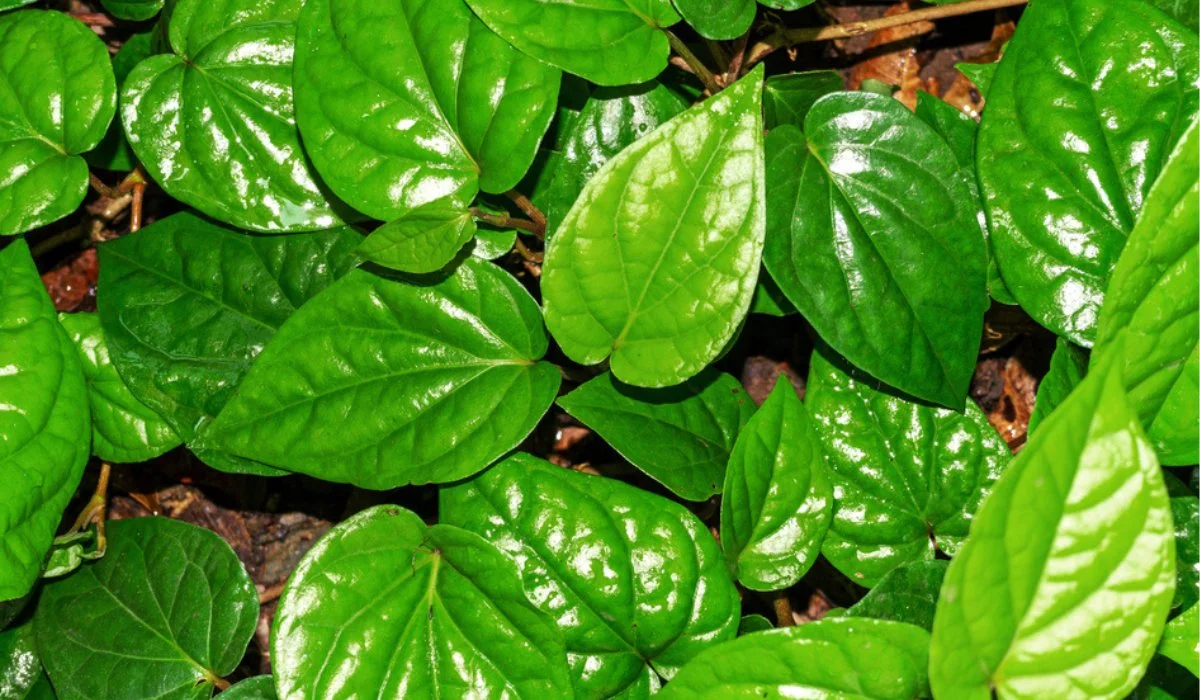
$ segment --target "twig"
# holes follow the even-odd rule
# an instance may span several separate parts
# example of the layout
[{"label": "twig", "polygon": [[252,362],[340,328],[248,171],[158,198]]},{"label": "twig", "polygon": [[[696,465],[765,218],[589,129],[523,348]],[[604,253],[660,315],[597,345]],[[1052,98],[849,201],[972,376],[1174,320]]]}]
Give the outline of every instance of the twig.
[{"label": "twig", "polygon": [[710,94],[715,94],[720,91],[721,87],[713,74],[695,54],[672,32],[668,30],[663,30],[671,47],[679,56],[683,58]]},{"label": "twig", "polygon": [[284,587],[284,583],[278,583],[264,589],[258,594],[258,598],[260,605],[268,603],[277,599],[281,596]]},{"label": "twig", "polygon": [[468,210],[474,218],[488,224],[504,228],[516,229],[524,231],[533,235],[537,235],[537,227],[532,221],[501,215],[492,214],[477,208],[473,207]]},{"label": "twig", "polygon": [[509,190],[505,194],[531,221],[538,228],[533,233],[540,239],[544,239],[547,225],[547,220],[543,212],[527,197],[521,193],[515,190]]}]

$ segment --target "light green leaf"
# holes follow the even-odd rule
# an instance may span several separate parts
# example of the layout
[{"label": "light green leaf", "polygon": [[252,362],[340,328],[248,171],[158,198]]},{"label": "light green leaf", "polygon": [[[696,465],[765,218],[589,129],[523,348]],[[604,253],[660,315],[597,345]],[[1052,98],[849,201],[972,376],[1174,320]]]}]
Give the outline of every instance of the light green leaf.
[{"label": "light green leaf", "polygon": [[762,128],[760,103],[761,65],[734,85],[672,119],[607,162],[586,185],[572,209],[549,242],[542,280],[547,325],[567,356],[583,364],[597,364],[608,356],[617,379],[636,386],[657,387],[679,384],[711,363],[732,339],[749,308],[761,254],[764,220]]},{"label": "light green leaf", "polygon": [[476,697],[558,698],[571,696],[562,638],[549,619],[526,600],[514,565],[481,537],[443,524],[426,527],[416,515],[400,507],[385,505],[365,510],[330,530],[303,558],[290,579],[278,606],[271,641],[272,663],[279,697],[301,700],[336,697],[398,697],[447,698]]},{"label": "light green leaf", "polygon": [[975,512],[1010,459],[1009,448],[973,401],[961,413],[908,400],[856,373],[847,373],[839,359],[822,349],[812,355],[805,402],[827,456],[834,493],[833,522],[821,550],[827,559],[857,584],[870,587],[895,566],[912,561],[933,559],[936,551],[955,555],[968,531]]},{"label": "light green leaf", "polygon": [[385,224],[371,233],[355,251],[361,257],[389,268],[410,273],[430,273],[445,267],[472,237],[476,230],[475,222],[466,210],[447,206],[444,202],[436,201],[417,208],[403,217]]},{"label": "light green leaf", "polygon": [[899,621],[915,625],[927,630],[932,630],[936,606],[940,589],[946,573],[948,562],[940,560],[912,562],[898,566],[887,573],[880,580],[864,597],[846,611],[847,616]]},{"label": "light green leaf", "polygon": [[1196,35],[1140,0],[1061,0],[1031,3],[1001,61],[990,89],[979,132],[978,173],[1001,274],[1021,306],[1039,323],[1079,345],[1091,347],[1107,281],[1155,178],[1197,110],[1197,80],[1200,75]]},{"label": "light green leaf", "polygon": [[100,0],[104,9],[118,19],[140,21],[151,19],[163,8],[164,0]]},{"label": "light green leaf", "polygon": [[440,513],[444,521],[482,535],[517,563],[529,599],[556,621],[564,637],[578,697],[645,697],[659,685],[658,676],[669,679],[697,653],[735,635],[740,611],[737,591],[727,573],[716,542],[700,520],[678,504],[615,480],[569,471],[519,452],[469,481],[441,491]]},{"label": "light green leaf", "polygon": [[1095,368],[1039,430],[1000,479],[973,521],[970,536],[951,564],[942,588],[934,625],[930,669],[934,693],[940,699],[988,697],[993,692],[1000,698],[1120,698],[1133,690],[1151,658],[1171,602],[1175,582],[1173,534],[1167,494],[1155,456],[1124,393],[1119,366],[1112,361]]},{"label": "light green leaf", "polygon": [[216,681],[236,669],[253,634],[260,609],[254,584],[230,547],[213,532],[175,520],[150,517],[108,522],[108,548],[104,558],[44,587],[33,623],[42,660],[60,700],[104,700],[126,698],[199,699],[211,696]]},{"label": "light green leaf", "polygon": [[275,690],[273,676],[263,675],[245,679],[234,684],[221,693],[222,700],[277,700],[278,697]]},{"label": "light green leaf", "polygon": [[704,38],[716,40],[725,40],[736,39],[748,31],[756,16],[757,4],[754,0],[672,0],[681,17]]},{"label": "light green leaf", "polygon": [[[120,119],[112,119],[103,138],[96,147],[84,154],[84,158],[91,167],[116,171],[128,171],[133,169],[138,162],[125,136],[122,124]],[[138,63],[153,54],[153,31],[133,35],[122,44],[121,48],[112,59],[112,64],[118,92],[122,89],[128,75]]]},{"label": "light green leaf", "polygon": [[104,135],[115,110],[115,79],[105,46],[89,28],[63,12],[26,10],[0,16],[0,84],[7,86],[0,93],[0,236],[17,234],[48,224],[74,211],[82,201],[88,186],[87,164],[79,155],[93,148]]},{"label": "light green leaf", "polygon": [[1037,428],[1068,396],[1086,375],[1089,358],[1088,351],[1075,345],[1063,338],[1058,338],[1051,360],[1049,370],[1038,385],[1034,409],[1028,421],[1028,434],[1032,435]]},{"label": "light green leaf", "polygon": [[84,378],[77,351],[60,325],[24,239],[14,239],[0,250],[0,493],[5,494],[0,500],[0,602],[23,597],[37,578],[64,510],[78,484],[89,453],[91,431]]},{"label": "light green leaf", "polygon": [[684,384],[666,389],[651,390],[620,384],[609,372],[596,377],[559,399],[558,404],[570,414],[595,431],[635,466],[685,500],[702,501],[721,491],[727,464],[738,433],[754,412],[754,404],[739,383],[729,375],[709,369]]},{"label": "light green leaf", "polygon": [[773,129],[786,123],[802,129],[808,112],[816,101],[825,95],[844,90],[845,85],[840,73],[832,70],[816,70],[812,71],[770,76],[765,82],[763,90],[764,124],[767,129]]},{"label": "light green leaf", "polygon": [[35,643],[32,623],[28,621],[0,632],[0,698],[7,700],[33,700],[44,697],[54,697],[40,662]]}]

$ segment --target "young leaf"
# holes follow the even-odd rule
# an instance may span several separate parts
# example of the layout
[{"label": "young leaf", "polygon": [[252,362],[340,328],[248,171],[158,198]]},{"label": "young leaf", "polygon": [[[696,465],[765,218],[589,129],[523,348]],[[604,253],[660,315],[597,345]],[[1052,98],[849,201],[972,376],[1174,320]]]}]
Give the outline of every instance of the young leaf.
[{"label": "young leaf", "polygon": [[0,698],[7,700],[51,700],[55,697],[48,679],[42,669],[35,643],[32,622],[25,622],[11,628],[0,631]]},{"label": "young leaf", "polygon": [[146,461],[162,454],[181,443],[181,439],[164,419],[134,396],[112,364],[98,316],[93,313],[82,312],[70,314],[60,314],[58,318],[78,350],[86,383],[92,422],[92,453],[104,461],[128,463]]},{"label": "young leaf", "polygon": [[898,622],[837,617],[803,625],[750,634],[705,651],[688,664],[658,697],[663,700],[690,699],[778,699],[803,697],[860,698],[875,700],[910,700],[928,695],[927,677],[929,634],[918,627]]},{"label": "young leaf", "polygon": [[1200,627],[1200,606],[1194,605],[1172,620],[1166,626],[1158,648],[1158,652],[1191,671],[1193,675],[1200,676],[1200,643],[1197,632]]},{"label": "young leaf", "polygon": [[595,431],[635,466],[685,500],[702,501],[721,491],[727,464],[738,434],[754,412],[754,404],[739,383],[729,375],[708,369],[684,384],[666,389],[650,390],[620,384],[609,372],[594,378],[558,400],[558,404],[570,414]]},{"label": "young leaf", "polygon": [[1193,121],[1147,196],[1140,217],[1113,272],[1099,324],[1094,356],[1098,362],[1109,354],[1118,336],[1124,338],[1126,389],[1161,463],[1168,465],[1190,465],[1200,460],[1200,249],[1200,123]]},{"label": "young leaf", "polygon": [[774,129],[767,138],[768,231],[763,260],[773,279],[826,342],[865,372],[909,394],[960,409],[974,368],[987,301],[985,241],[976,218],[977,206],[951,149],[933,129],[892,99],[860,92],[832,94],[818,100],[806,116],[805,131],[787,125]]},{"label": "young leaf", "polygon": [[1036,428],[1065,400],[1078,384],[1082,382],[1087,372],[1089,357],[1087,350],[1076,346],[1064,338],[1058,338],[1051,360],[1049,370],[1038,385],[1034,409],[1028,421],[1028,434],[1032,435]]},{"label": "young leaf", "polygon": [[840,74],[833,70],[816,70],[812,71],[770,76],[764,83],[763,92],[764,124],[767,129],[773,129],[780,125],[789,124],[802,129],[808,112],[816,101],[826,95],[844,90],[845,84]]},{"label": "young leaf", "polygon": [[949,563],[941,560],[915,561],[898,566],[885,574],[873,588],[860,600],[846,611],[846,616],[890,620],[916,625],[927,630],[932,630],[939,592]]},{"label": "young leaf", "polygon": [[475,234],[477,224],[465,209],[451,207],[438,200],[417,208],[405,216],[385,224],[374,231],[358,247],[355,252],[365,259],[395,270],[419,274],[434,272],[446,266]]},{"label": "young leaf", "polygon": [[795,584],[815,562],[830,522],[833,496],[826,472],[825,458],[805,408],[788,379],[778,379],[773,391],[738,436],[726,469],[720,515],[720,537],[726,560],[741,584],[752,590],[781,590]]},{"label": "young leaf", "polygon": [[268,675],[262,675],[248,678],[234,684],[221,693],[222,700],[279,700],[275,690],[273,677]]},{"label": "young leaf", "polygon": [[715,40],[725,40],[736,39],[748,31],[756,16],[757,4],[754,0],[672,0],[681,17],[703,37]]},{"label": "young leaf", "polygon": [[23,597],[37,578],[63,512],[77,486],[89,453],[91,430],[83,372],[76,349],[60,325],[24,239],[14,239],[0,251],[0,493],[4,494],[0,501],[0,602]]},{"label": "young leaf", "polygon": [[554,624],[526,600],[513,564],[477,535],[444,525],[426,526],[415,514],[396,506],[384,505],[365,510],[331,529],[301,560],[281,597],[271,638],[271,657],[279,697],[301,699],[339,697],[475,697],[554,698],[571,696],[562,639]]},{"label": "young leaf", "polygon": [[236,669],[253,635],[260,608],[253,582],[228,544],[213,532],[172,519],[149,517],[110,521],[107,526],[108,547],[105,557],[45,586],[33,621],[41,658],[60,700],[103,700],[133,697],[176,698],[208,698],[218,680]]},{"label": "young leaf", "polygon": [[558,623],[564,637],[578,697],[644,697],[659,685],[658,676],[669,679],[698,652],[735,636],[740,612],[737,591],[729,578],[715,540],[699,520],[678,504],[614,480],[577,473],[518,452],[472,480],[441,490],[440,512],[444,522],[471,530],[495,544],[516,563],[531,601]]},{"label": "young leaf", "polygon": [[[113,119],[109,124],[107,131],[97,146],[82,155],[89,165],[95,168],[117,171],[130,171],[136,166],[137,161],[127,141],[120,119]],[[126,78],[136,65],[153,54],[153,32],[148,31],[133,35],[123,43],[120,49],[112,59],[112,65],[118,93],[123,88]]]},{"label": "young leaf", "polygon": [[973,521],[970,537],[952,562],[943,585],[934,625],[930,669],[935,696],[949,700],[978,697],[991,691],[1002,697],[1069,697],[1121,698],[1134,688],[1150,660],[1169,609],[1174,585],[1174,544],[1168,500],[1158,464],[1123,390],[1119,364],[1110,361],[1097,367],[1045,423],[1003,475]]},{"label": "young leaf", "polygon": [[734,85],[672,119],[607,162],[586,185],[572,209],[549,242],[542,280],[547,325],[566,355],[583,364],[597,364],[611,355],[612,372],[625,383],[649,387],[671,386],[692,377],[718,356],[735,334],[749,307],[761,255],[764,219],[762,128],[760,103],[761,65]]},{"label": "young leaf", "polygon": [[1040,324],[1080,345],[1091,346],[1107,280],[1158,171],[1197,110],[1196,82],[1200,73],[1196,35],[1140,0],[1064,0],[1031,4],[999,64],[979,131],[978,172],[1000,270],[1017,300]]},{"label": "young leaf", "polygon": [[548,343],[535,302],[515,278],[490,263],[469,257],[449,276],[430,285],[386,279],[357,269],[293,314],[268,345],[207,434],[206,446],[323,479],[378,489],[460,479],[480,471],[527,436],[551,404],[561,379],[556,367],[540,360]]},{"label": "young leaf", "polygon": [[116,108],[115,81],[105,45],[89,28],[61,11],[26,10],[0,16],[0,83],[5,85],[0,98],[0,236],[17,234],[48,224],[74,211],[82,201],[88,186],[87,164],[79,155],[91,149],[102,139]]},{"label": "young leaf", "polygon": [[937,549],[953,556],[966,536],[974,513],[1011,457],[1006,444],[973,401],[961,413],[904,399],[856,373],[847,373],[825,349],[813,353],[805,401],[829,460],[830,478],[834,491],[833,521],[821,552],[855,583],[871,588],[893,567],[911,561],[932,559]]}]

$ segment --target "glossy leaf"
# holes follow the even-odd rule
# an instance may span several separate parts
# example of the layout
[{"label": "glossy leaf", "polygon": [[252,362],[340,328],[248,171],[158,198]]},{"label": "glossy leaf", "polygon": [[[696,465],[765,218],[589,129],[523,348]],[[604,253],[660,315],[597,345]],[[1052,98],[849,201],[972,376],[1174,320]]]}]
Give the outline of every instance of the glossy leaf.
[{"label": "glossy leaf", "polygon": [[849,618],[839,618],[752,634],[713,648],[699,655],[681,671],[659,696],[663,700],[702,698],[722,699],[751,698],[767,700],[802,697],[857,698],[876,700],[907,700],[928,695],[927,669],[929,633],[917,627],[897,622]]},{"label": "glossy leaf", "polygon": [[361,257],[389,268],[410,273],[430,273],[445,267],[474,235],[476,228],[475,222],[466,210],[449,207],[441,202],[434,202],[423,206],[398,219],[385,224],[371,233],[355,251]]},{"label": "glossy leaf", "polygon": [[1050,363],[1050,368],[1038,385],[1034,409],[1028,421],[1028,434],[1032,435],[1035,430],[1068,396],[1083,380],[1086,374],[1089,360],[1089,352],[1062,338],[1058,338]]},{"label": "glossy leaf", "polygon": [[597,364],[609,356],[613,374],[625,383],[650,387],[672,386],[692,377],[718,356],[735,334],[749,307],[759,266],[763,235],[761,66],[715,96],[677,116],[611,159],[591,178],[548,245],[542,280],[547,325],[567,356],[583,364]]},{"label": "glossy leaf", "polygon": [[831,563],[859,585],[872,587],[893,567],[912,561],[933,559],[936,550],[955,555],[967,534],[974,513],[1010,459],[1009,448],[973,401],[961,413],[900,398],[870,379],[842,369],[839,359],[820,351],[813,354],[805,401],[827,456],[834,493],[833,521],[821,551]]},{"label": "glossy leaf", "polygon": [[990,689],[1001,698],[1091,697],[1121,698],[1135,687],[1152,655],[1170,606],[1174,584],[1174,543],[1167,494],[1155,456],[1125,396],[1119,369],[1110,361],[1098,367],[1046,421],[1001,478],[973,521],[970,536],[951,564],[942,588],[934,625],[930,668],[934,695],[944,699],[987,697]]},{"label": "glossy leaf", "polygon": [[702,36],[708,39],[721,40],[737,39],[748,31],[756,16],[757,4],[754,0],[672,0],[681,17]]},{"label": "glossy leaf", "polygon": [[658,676],[669,679],[695,654],[735,635],[740,614],[737,591],[727,573],[716,542],[699,519],[677,504],[615,480],[576,473],[518,452],[474,479],[441,491],[440,513],[444,522],[471,530],[493,543],[517,564],[529,599],[552,618],[562,631],[578,697],[645,697],[659,685]]},{"label": "glossy leaf", "polygon": [[137,21],[141,21],[150,19],[157,15],[164,5],[164,0],[100,0],[104,9],[118,19]]},{"label": "glossy leaf", "polygon": [[1191,671],[1193,675],[1200,676],[1200,641],[1198,641],[1198,629],[1200,629],[1200,608],[1195,605],[1172,620],[1166,626],[1158,648],[1158,652]]},{"label": "glossy leaf", "polygon": [[1164,479],[1168,492],[1175,535],[1176,551],[1176,586],[1172,606],[1172,610],[1185,610],[1194,606],[1200,599],[1200,500],[1195,489],[1188,486],[1168,472],[1164,472]]},{"label": "glossy leaf", "polygon": [[539,361],[548,346],[536,303],[513,277],[490,263],[469,257],[450,276],[428,285],[387,279],[357,269],[293,314],[263,352],[234,397],[212,425],[208,438],[212,447],[287,470],[375,489],[461,479],[480,470],[525,439],[552,402],[561,380],[556,366]]},{"label": "glossy leaf", "polygon": [[752,590],[782,590],[795,584],[815,562],[830,522],[833,496],[826,472],[825,458],[807,412],[787,378],[783,377],[738,436],[726,470],[720,516],[720,539],[727,563],[742,585]]},{"label": "glossy leaf", "polygon": [[108,548],[104,558],[44,587],[33,623],[42,660],[60,700],[101,700],[134,697],[196,699],[210,697],[216,680],[232,672],[242,658],[255,629],[259,608],[255,586],[227,543],[211,531],[175,520],[148,517],[114,521],[107,524]]},{"label": "glossy leaf", "polygon": [[93,313],[60,314],[59,319],[77,348],[87,384],[87,392],[92,424],[92,453],[104,461],[129,463],[149,460],[180,444],[181,440],[172,428],[153,410],[137,399],[126,385],[112,364],[98,316]]},{"label": "glossy leaf", "polygon": [[278,695],[291,699],[342,697],[503,697],[526,698],[569,697],[570,691],[562,638],[550,621],[525,599],[514,565],[477,535],[444,525],[425,526],[415,514],[396,506],[384,505],[365,510],[333,528],[307,553],[293,573],[279,603],[271,639],[271,655]]},{"label": "glossy leaf", "polygon": [[1196,35],[1140,0],[1064,0],[1031,4],[997,69],[979,131],[978,172],[1001,273],[1021,306],[1040,324],[1082,346],[1091,346],[1106,283],[1150,187],[1197,108],[1196,82],[1200,71]]},{"label": "glossy leaf", "polygon": [[594,378],[557,401],[564,410],[595,431],[635,466],[686,500],[701,501],[721,491],[725,473],[738,433],[754,412],[754,404],[739,383],[731,376],[709,369],[681,385],[667,389],[651,390],[620,384],[609,372]]},{"label": "glossy leaf", "polygon": [[223,700],[277,700],[278,697],[275,690],[273,677],[264,675],[245,679],[232,685],[221,694]]},{"label": "glossy leaf", "polygon": [[48,681],[42,669],[35,643],[32,623],[24,622],[9,629],[0,631],[0,698],[7,700],[34,700],[54,697]]},{"label": "glossy leaf", "polygon": [[936,606],[948,563],[941,560],[916,561],[898,566],[887,573],[880,580],[864,597],[846,611],[847,616],[897,621],[915,625],[927,630],[932,630]]},{"label": "glossy leaf", "polygon": [[390,221],[432,201],[460,209],[468,205],[478,189],[501,193],[513,187],[527,171],[554,111],[560,80],[560,72],[516,51],[485,26],[461,0],[407,0],[383,3],[367,0],[313,0],[307,4],[298,29],[296,67],[297,112],[306,147],[329,187],[354,207],[375,218]]},{"label": "glossy leaf", "polygon": [[0,82],[7,86],[0,93],[0,236],[17,234],[48,224],[69,214],[81,204],[88,187],[87,165],[79,155],[94,147],[104,135],[115,110],[115,82],[105,46],[89,28],[62,12],[28,10],[0,16]]},{"label": "glossy leaf", "polygon": [[780,125],[789,124],[802,129],[808,112],[816,101],[825,95],[844,90],[845,85],[840,73],[832,70],[816,70],[812,71],[770,76],[764,83],[763,92],[764,124],[767,129],[773,129]]},{"label": "glossy leaf", "polygon": [[893,99],[859,92],[832,94],[818,100],[807,115],[804,132],[787,125],[774,129],[767,138],[768,233],[763,259],[774,280],[823,339],[858,368],[908,394],[961,409],[975,364],[986,300],[986,246],[976,218],[977,207],[950,148],[935,131]]},{"label": "glossy leaf", "polygon": [[[130,171],[138,163],[126,139],[120,119],[112,119],[104,136],[97,146],[84,154],[84,158],[91,167],[116,171]],[[128,75],[139,62],[152,55],[153,32],[146,32],[133,35],[121,45],[120,50],[111,59],[118,92],[121,90]]]},{"label": "glossy leaf", "polygon": [[91,431],[83,373],[75,346],[60,325],[24,239],[15,239],[0,251],[0,493],[5,494],[0,500],[0,602],[20,598],[29,591],[37,577],[64,510],[78,484],[89,453]]},{"label": "glossy leaf", "polygon": [[1124,339],[1126,389],[1162,464],[1187,466],[1200,460],[1200,236],[1200,124],[1193,122],[1147,197],[1142,212],[1113,273],[1100,319],[1095,354],[1098,362],[1109,354],[1118,336]]}]

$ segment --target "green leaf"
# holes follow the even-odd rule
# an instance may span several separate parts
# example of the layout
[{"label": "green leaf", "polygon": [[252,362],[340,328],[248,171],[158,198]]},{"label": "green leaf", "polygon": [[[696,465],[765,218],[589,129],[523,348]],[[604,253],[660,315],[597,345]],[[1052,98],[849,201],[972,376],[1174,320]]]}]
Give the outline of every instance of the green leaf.
[{"label": "green leaf", "polygon": [[807,115],[805,131],[784,124],[767,137],[768,232],[763,259],[773,279],[822,338],[857,367],[906,393],[952,407],[963,408],[980,341],[983,315],[987,307],[985,241],[976,218],[977,207],[952,150],[935,131],[893,99],[862,92],[832,94],[818,100]]},{"label": "green leaf", "polygon": [[572,0],[466,0],[471,8],[489,27],[519,50],[535,58],[601,85],[614,86],[647,81],[654,78],[666,67],[670,51],[668,41],[661,29],[672,25],[680,19],[669,0],[593,0],[585,4]]},{"label": "green leaf", "polygon": [[291,576],[278,606],[271,641],[271,656],[278,693],[283,698],[374,697],[469,697],[559,698],[571,696],[562,638],[551,622],[526,600],[513,564],[477,535],[444,525],[425,526],[415,514],[396,506],[384,505],[365,510],[330,530],[304,557]]},{"label": "green leaf", "polygon": [[1153,181],[1198,108],[1195,86],[1200,72],[1196,35],[1139,0],[1065,0],[1031,4],[999,64],[979,131],[978,172],[1000,270],[1018,302],[1038,323],[1080,345],[1091,346],[1107,280]]},{"label": "green leaf", "polygon": [[[386,279],[357,269],[294,314],[263,352],[233,398],[210,428],[210,446],[271,465],[324,479],[378,489],[461,479],[482,469],[526,438],[552,402],[561,380],[558,369],[540,360],[548,344],[535,301],[515,278],[490,263],[469,257],[449,276],[430,285]],[[326,429],[332,420],[339,426],[335,432]]]},{"label": "green leaf", "polygon": [[153,18],[163,8],[164,0],[101,0],[101,4],[107,12],[119,19],[135,21],[141,21]]},{"label": "green leaf", "polygon": [[60,321],[78,350],[87,386],[88,399],[92,420],[92,453],[104,461],[126,463],[146,461],[162,454],[181,443],[179,436],[158,414],[137,399],[123,381],[111,361],[98,315],[91,313],[59,314]]},{"label": "green leaf", "polygon": [[273,676],[263,675],[245,679],[233,685],[221,693],[222,700],[277,700]]},{"label": "green leaf", "polygon": [[797,313],[796,309],[779,288],[766,270],[762,269],[759,274],[758,283],[753,296],[749,313],[754,313],[778,317],[783,317]]},{"label": "green leaf", "polygon": [[816,0],[760,0],[761,5],[768,7],[785,10],[795,10],[812,4]]},{"label": "green leaf", "polygon": [[[136,233],[100,245],[99,315],[113,364],[135,397],[160,415],[191,446],[199,432],[224,406],[260,352],[292,312],[354,267],[351,252],[363,238],[348,227],[310,234],[251,236],[184,211],[159,221]],[[235,470],[234,466],[202,455],[214,467]]]},{"label": "green leaf", "polygon": [[1196,0],[1147,0],[1153,5],[1186,26],[1194,32],[1200,29],[1200,3]]},{"label": "green leaf", "polygon": [[385,224],[371,233],[355,251],[361,257],[389,268],[410,273],[427,273],[436,271],[446,266],[475,234],[476,224],[467,210],[451,207],[438,200],[417,208],[403,217]]},{"label": "green leaf", "polygon": [[1200,252],[1200,125],[1194,120],[1147,196],[1140,217],[1113,272],[1099,324],[1094,356],[1098,362],[1111,353],[1117,337],[1124,338],[1126,389],[1161,463],[1168,465],[1189,465],[1200,461]]},{"label": "green leaf", "polygon": [[390,222],[429,202],[442,201],[444,206],[464,208],[479,190],[502,193],[517,184],[533,161],[537,146],[553,115],[560,83],[560,72],[517,52],[476,18],[462,0],[405,0],[383,3],[366,0],[310,0],[302,16],[297,37],[296,70],[297,114],[307,149],[328,185],[351,205],[373,217]]},{"label": "green leaf", "polygon": [[1171,608],[1175,610],[1185,610],[1194,606],[1200,599],[1200,500],[1197,496],[1196,490],[1188,486],[1167,471],[1163,474],[1169,497],[1176,542],[1176,586]]},{"label": "green leaf", "polygon": [[300,231],[330,228],[340,223],[340,216],[318,183],[301,146],[292,108],[292,55],[301,0],[175,0],[168,18],[170,52],[142,60],[130,73],[122,89],[122,118],[129,143],[149,174],[171,196],[215,218],[241,228],[265,232]]},{"label": "green leaf", "polygon": [[682,498],[695,501],[702,501],[721,491],[725,473],[738,433],[754,412],[754,404],[736,379],[713,369],[708,369],[684,384],[666,389],[651,390],[620,384],[609,372],[594,378],[557,401],[564,410],[595,431],[632,464]]},{"label": "green leaf", "polygon": [[764,124],[767,129],[773,129],[780,125],[789,124],[803,129],[805,118],[815,102],[826,95],[844,90],[845,85],[840,73],[832,70],[815,70],[781,75],[774,75],[766,79],[763,89]]},{"label": "green leaf", "polygon": [[618,379],[637,386],[658,387],[679,384],[711,363],[732,339],[749,307],[760,259],[763,236],[762,131],[760,101],[761,65],[734,85],[672,119],[607,162],[587,184],[548,245],[542,280],[547,325],[567,356],[583,365],[597,364],[611,355],[611,369]]},{"label": "green leaf", "polygon": [[1161,655],[1156,655],[1151,661],[1144,676],[1135,690],[1128,696],[1130,700],[1191,700],[1200,693],[1200,681],[1185,668]]},{"label": "green leaf", "polygon": [[577,694],[588,697],[644,697],[659,684],[657,675],[670,680],[680,667],[700,651],[735,635],[740,612],[737,591],[726,570],[716,542],[701,521],[680,505],[618,481],[563,469],[519,452],[471,480],[441,491],[440,512],[444,522],[478,533],[516,562],[529,598],[556,621],[563,633]]},{"label": "green leaf", "polygon": [[905,562],[934,559],[935,550],[954,555],[966,537],[973,515],[1010,459],[1008,446],[972,401],[962,413],[901,398],[868,378],[843,370],[838,359],[823,350],[813,353],[805,401],[827,455],[834,495],[833,521],[822,548],[823,555],[854,582],[871,588],[886,572]]},{"label": "green leaf", "polygon": [[964,74],[975,86],[982,96],[987,96],[999,65],[997,62],[980,64],[974,63],[956,63],[955,68]]},{"label": "green leaf", "polygon": [[[84,154],[84,158],[91,167],[116,171],[130,171],[136,166],[137,160],[126,138],[120,119],[112,119],[104,136],[96,147]],[[122,89],[128,75],[138,63],[154,54],[153,46],[154,32],[149,31],[133,35],[123,43],[120,49],[112,59],[112,63],[117,91]]]},{"label": "green leaf", "polygon": [[948,563],[941,560],[911,562],[898,566],[887,573],[880,580],[861,600],[847,610],[846,615],[903,622],[932,630],[936,606]]},{"label": "green leaf", "polygon": [[44,587],[33,622],[42,661],[61,700],[100,700],[136,697],[195,699],[210,697],[216,680],[236,669],[254,632],[260,607],[253,583],[229,545],[213,532],[179,521],[150,516],[107,523],[108,548],[104,558]]},{"label": "green leaf", "polygon": [[815,561],[830,523],[833,495],[826,473],[825,458],[809,417],[789,380],[784,376],[738,436],[725,474],[720,516],[720,539],[727,563],[741,584],[752,590],[771,591],[791,587],[806,573]]},{"label": "green leaf", "polygon": [[875,700],[910,700],[928,695],[927,672],[929,633],[917,627],[897,622],[837,617],[803,625],[752,634],[713,648],[697,656],[658,697],[667,700],[698,698],[764,700],[803,697],[838,698],[859,698]]},{"label": "green leaf", "polygon": [[31,4],[37,0],[0,0],[0,12],[20,7]]},{"label": "green leaf", "polygon": [[0,94],[0,192],[0,235],[14,235],[48,224],[71,213],[81,204],[88,187],[87,163],[78,155],[93,148],[102,139],[115,110],[115,81],[105,45],[88,27],[62,12],[27,10],[0,16],[0,82],[7,86]]},{"label": "green leaf", "polygon": [[1118,366],[1110,361],[1093,369],[1085,380],[1046,421],[999,480],[972,523],[971,534],[949,567],[935,617],[930,665],[932,686],[938,699],[987,697],[990,690],[1002,698],[1090,697],[1119,699],[1134,688],[1151,658],[1170,605],[1174,584],[1174,543],[1167,494],[1155,456],[1126,398]]},{"label": "green leaf", "polygon": [[736,39],[748,31],[756,16],[757,4],[754,0],[672,0],[681,17],[704,38],[716,40],[725,40]]},{"label": "green leaf", "polygon": [[1051,358],[1049,370],[1038,385],[1034,409],[1028,421],[1028,434],[1032,435],[1037,428],[1068,396],[1083,380],[1087,372],[1089,357],[1088,351],[1075,345],[1063,338],[1057,338],[1054,352]]},{"label": "green leaf", "polygon": [[481,226],[476,225],[474,244],[470,252],[475,256],[485,260],[495,260],[502,257],[513,249],[517,235],[515,229],[504,229],[485,225]]},{"label": "green leaf", "polygon": [[765,616],[757,614],[750,614],[742,617],[739,623],[738,632],[739,637],[756,632],[765,631],[774,629],[773,624]]},{"label": "green leaf", "polygon": [[1193,675],[1200,676],[1200,643],[1197,632],[1200,627],[1200,607],[1194,605],[1166,625],[1158,649],[1160,653],[1188,669]]},{"label": "green leaf", "polygon": [[26,622],[0,632],[0,697],[9,700],[31,700],[44,697],[54,698],[53,694],[49,687],[49,682],[42,669],[35,643],[32,623]]},{"label": "green leaf", "polygon": [[88,456],[91,432],[84,377],[76,349],[60,325],[24,239],[14,239],[0,251],[0,493],[5,494],[0,500],[0,602],[25,596],[37,578],[63,512],[79,482]]}]

